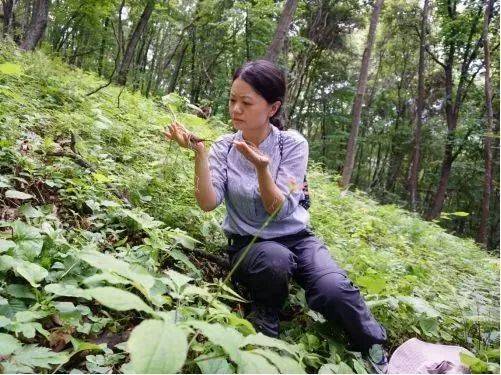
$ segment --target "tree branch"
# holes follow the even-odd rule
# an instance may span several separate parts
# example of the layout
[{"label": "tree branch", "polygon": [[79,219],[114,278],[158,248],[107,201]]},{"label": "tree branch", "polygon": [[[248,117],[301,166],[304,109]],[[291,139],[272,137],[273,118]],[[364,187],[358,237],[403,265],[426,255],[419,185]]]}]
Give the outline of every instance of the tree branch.
[{"label": "tree branch", "polygon": [[435,62],[441,66],[442,66],[443,69],[446,69],[446,65],[437,58],[431,50],[430,51],[428,44],[425,48],[426,51]]}]

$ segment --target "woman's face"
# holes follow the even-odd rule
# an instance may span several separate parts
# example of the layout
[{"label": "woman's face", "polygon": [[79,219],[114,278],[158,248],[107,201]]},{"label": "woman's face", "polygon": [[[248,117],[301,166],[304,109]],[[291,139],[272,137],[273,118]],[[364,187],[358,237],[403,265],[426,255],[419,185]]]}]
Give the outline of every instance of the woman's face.
[{"label": "woman's face", "polygon": [[229,112],[235,129],[242,130],[252,130],[268,125],[270,118],[276,113],[280,106],[280,101],[270,104],[247,83],[238,77],[233,83],[231,88],[229,104]]}]

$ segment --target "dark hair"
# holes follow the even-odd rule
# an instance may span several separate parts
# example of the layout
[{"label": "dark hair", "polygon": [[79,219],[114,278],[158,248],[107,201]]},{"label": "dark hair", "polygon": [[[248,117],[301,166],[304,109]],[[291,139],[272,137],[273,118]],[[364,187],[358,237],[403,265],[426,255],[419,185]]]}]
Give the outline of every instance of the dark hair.
[{"label": "dark hair", "polygon": [[281,130],[285,129],[279,117],[284,102],[286,89],[285,75],[275,64],[267,60],[254,60],[246,63],[235,71],[232,81],[235,81],[238,77],[248,84],[270,104],[280,100],[281,106],[274,115],[270,119],[271,124]]}]

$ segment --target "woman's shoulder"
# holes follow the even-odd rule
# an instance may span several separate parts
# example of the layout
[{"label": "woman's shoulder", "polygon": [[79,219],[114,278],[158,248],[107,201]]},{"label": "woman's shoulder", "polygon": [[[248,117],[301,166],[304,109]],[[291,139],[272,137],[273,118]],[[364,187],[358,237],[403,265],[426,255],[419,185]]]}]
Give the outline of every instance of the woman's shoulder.
[{"label": "woman's shoulder", "polygon": [[306,139],[301,133],[294,129],[290,129],[286,130],[280,131],[284,138],[284,145],[288,145],[293,146],[304,143],[307,144],[307,140]]}]

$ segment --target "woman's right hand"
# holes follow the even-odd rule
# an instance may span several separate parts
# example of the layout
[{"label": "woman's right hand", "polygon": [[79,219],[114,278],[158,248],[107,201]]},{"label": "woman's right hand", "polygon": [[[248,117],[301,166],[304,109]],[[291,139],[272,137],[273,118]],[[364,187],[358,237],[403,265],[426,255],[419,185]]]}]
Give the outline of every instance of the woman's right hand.
[{"label": "woman's right hand", "polygon": [[182,147],[192,149],[196,151],[200,151],[204,146],[203,141],[196,142],[197,137],[186,129],[183,125],[176,121],[174,121],[162,132],[167,138],[176,142]]}]

